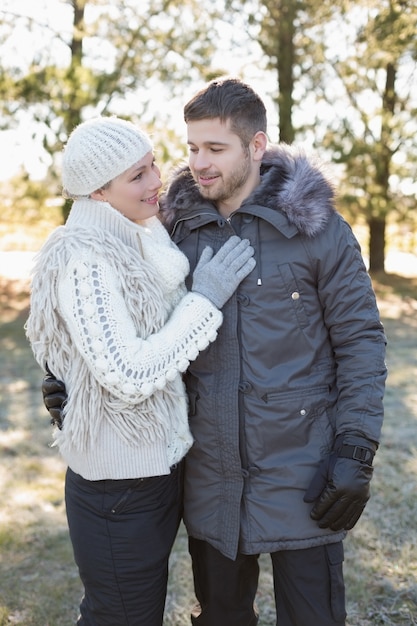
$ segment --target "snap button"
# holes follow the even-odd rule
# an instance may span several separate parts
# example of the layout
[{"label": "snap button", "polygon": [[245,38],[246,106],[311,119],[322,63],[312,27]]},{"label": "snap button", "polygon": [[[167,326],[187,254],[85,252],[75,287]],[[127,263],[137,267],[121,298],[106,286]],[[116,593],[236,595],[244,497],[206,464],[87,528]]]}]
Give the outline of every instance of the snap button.
[{"label": "snap button", "polygon": [[301,295],[297,292],[293,292],[291,296],[292,299],[294,300],[298,300],[300,296]]}]

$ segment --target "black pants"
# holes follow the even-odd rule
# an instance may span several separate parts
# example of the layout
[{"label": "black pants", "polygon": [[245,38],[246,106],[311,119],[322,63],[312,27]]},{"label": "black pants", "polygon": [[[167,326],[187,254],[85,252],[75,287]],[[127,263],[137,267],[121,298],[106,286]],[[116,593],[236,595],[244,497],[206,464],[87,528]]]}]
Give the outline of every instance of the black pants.
[{"label": "black pants", "polygon": [[166,476],[129,480],[112,480],[88,481],[68,469],[65,489],[67,516],[74,555],[84,587],[84,595],[80,607],[78,626],[162,626],[167,586],[169,555],[176,536],[182,512],[182,470],[179,466]]},{"label": "black pants", "polygon": [[[270,555],[272,562],[277,620],[277,626],[344,626],[346,617],[343,575],[343,544],[338,543],[307,549],[275,552]],[[192,561],[196,596],[199,604],[192,616],[191,621],[196,626],[256,626],[258,618],[254,605],[258,584],[259,569],[258,555],[250,555],[238,554],[236,561],[228,559],[208,543],[189,537],[189,548]]]}]

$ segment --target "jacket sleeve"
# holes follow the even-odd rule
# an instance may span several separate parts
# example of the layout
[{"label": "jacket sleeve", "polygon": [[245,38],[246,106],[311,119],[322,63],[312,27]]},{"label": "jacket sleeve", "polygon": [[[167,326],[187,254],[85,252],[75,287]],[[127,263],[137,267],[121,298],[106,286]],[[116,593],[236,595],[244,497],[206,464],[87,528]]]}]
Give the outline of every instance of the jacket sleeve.
[{"label": "jacket sleeve", "polygon": [[180,372],[184,372],[192,360],[215,339],[222,320],[222,313],[204,297],[194,292],[187,292],[175,308],[163,327],[143,338],[139,336],[121,291],[120,284],[114,271],[101,262],[89,262],[84,259],[70,261],[58,286],[58,306],[69,330],[71,337],[93,375],[102,386],[117,397],[125,401],[136,403],[151,395],[155,390],[163,388],[168,380],[173,380]]},{"label": "jacket sleeve", "polygon": [[383,418],[383,397],[387,372],[385,362],[386,339],[370,278],[362,258],[360,247],[348,224],[336,213],[329,230],[321,235],[316,243],[321,247],[318,277],[318,288],[325,322],[329,333],[336,365],[338,397],[336,420],[337,435],[348,431],[360,433],[372,440],[379,442]]}]

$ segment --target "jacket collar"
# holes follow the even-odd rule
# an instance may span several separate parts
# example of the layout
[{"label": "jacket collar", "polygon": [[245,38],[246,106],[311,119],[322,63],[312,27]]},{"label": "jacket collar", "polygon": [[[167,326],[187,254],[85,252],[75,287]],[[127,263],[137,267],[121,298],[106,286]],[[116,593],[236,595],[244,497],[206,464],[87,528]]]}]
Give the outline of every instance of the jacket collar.
[{"label": "jacket collar", "polygon": [[[334,208],[333,202],[334,194],[333,188],[319,164],[308,158],[304,152],[291,146],[283,144],[270,148],[265,154],[261,166],[261,182],[251,195],[244,201],[238,210],[258,216],[269,221],[288,236],[292,236],[297,232],[311,237],[323,230]],[[188,166],[184,166],[175,172],[165,194],[161,199],[161,217],[169,229],[173,229],[178,221],[191,220],[194,228],[210,221],[222,219],[213,204],[201,195]]]}]

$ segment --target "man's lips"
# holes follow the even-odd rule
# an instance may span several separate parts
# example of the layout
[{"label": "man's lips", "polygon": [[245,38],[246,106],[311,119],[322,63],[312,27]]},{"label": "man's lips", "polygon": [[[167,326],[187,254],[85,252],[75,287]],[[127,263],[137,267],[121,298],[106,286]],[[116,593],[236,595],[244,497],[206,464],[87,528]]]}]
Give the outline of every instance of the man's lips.
[{"label": "man's lips", "polygon": [[200,175],[202,174],[198,175],[198,182],[203,186],[207,186],[211,184],[220,177],[218,176],[220,175]]}]

